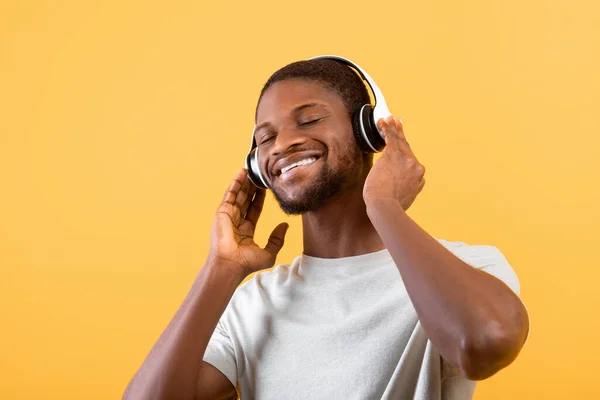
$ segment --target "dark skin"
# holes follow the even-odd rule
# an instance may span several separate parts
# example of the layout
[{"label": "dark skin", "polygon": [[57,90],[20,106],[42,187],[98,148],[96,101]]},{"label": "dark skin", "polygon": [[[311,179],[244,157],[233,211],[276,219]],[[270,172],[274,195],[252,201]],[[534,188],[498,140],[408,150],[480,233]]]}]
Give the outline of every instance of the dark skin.
[{"label": "dark skin", "polygon": [[[526,338],[528,330],[528,314],[521,301],[511,289],[498,279],[463,262],[416,224],[406,213],[424,186],[425,168],[420,164],[406,139],[400,120],[392,117],[377,122],[384,135],[386,148],[370,170],[367,165],[360,165],[361,158],[356,159],[355,174],[350,176],[347,188],[318,209],[302,214],[304,251],[308,255],[325,258],[354,256],[388,248],[398,268],[425,331],[442,356],[468,379],[481,380],[491,376],[511,363],[517,356]],[[318,83],[294,80],[274,84],[263,97],[257,111],[257,127],[267,123],[275,137],[263,151],[262,167],[265,172],[283,154],[294,154],[293,148],[314,147],[321,150],[322,160],[306,167],[287,182],[281,184],[275,173],[269,177],[273,189],[283,198],[301,197],[307,186],[316,180],[325,161],[334,169],[353,169],[343,159],[344,144],[353,142],[350,119],[341,98]],[[312,129],[304,130],[296,128],[301,117],[291,111],[300,105],[312,103],[324,104],[302,110],[322,119]],[[255,132],[259,144],[264,130]]]},{"label": "dark skin", "polygon": [[[340,97],[316,82],[289,80],[276,83],[266,91],[258,107],[256,139],[259,144],[261,167],[278,199],[298,209],[309,207],[302,215],[304,235],[304,253],[315,257],[336,258],[370,253],[387,248],[397,266],[424,330],[443,358],[456,367],[470,380],[485,379],[512,362],[520,351],[528,331],[528,315],[519,298],[500,280],[461,261],[416,224],[406,212],[424,186],[424,169],[408,146],[400,121],[392,118],[379,121],[380,130],[385,134],[386,146],[380,158],[372,166],[356,147],[349,116]],[[226,307],[237,287],[249,274],[272,267],[283,244],[288,225],[283,223],[274,228],[266,245],[262,248],[253,239],[265,198],[265,191],[257,189],[248,179],[246,170],[241,169],[224,195],[213,220],[209,254],[183,303],[128,386],[123,397],[127,399],[236,399],[236,389],[221,372],[203,360],[207,345]],[[279,171],[282,167],[307,158],[314,162],[283,173]],[[321,196],[323,189],[337,187],[336,192]]]},{"label": "dark skin", "polygon": [[[355,167],[349,168],[349,161],[341,155],[348,151],[348,143],[355,145],[350,118],[344,104],[336,93],[326,90],[318,83],[294,80],[286,80],[273,85],[263,96],[257,110],[257,127],[264,126],[254,133],[259,144],[261,170],[267,171],[282,157],[298,155],[305,148],[315,149],[320,158],[312,165],[306,167],[290,181],[284,183],[276,176],[266,173],[271,188],[285,198],[302,198],[308,187],[324,167],[325,162],[335,171],[352,169],[345,178],[348,182],[343,191],[316,210],[307,212],[302,215],[304,253],[315,257],[336,258],[368,253],[384,249],[385,245],[368,217],[363,196],[363,186],[369,172],[370,165],[363,164],[360,152],[356,147]],[[301,124],[315,119],[320,120],[307,129],[300,128]],[[320,104],[297,111],[293,112],[294,108],[306,104]]]},{"label": "dark skin", "polygon": [[425,331],[442,356],[461,371],[462,375],[471,380],[484,380],[514,361],[526,340],[529,328],[529,319],[526,309],[516,294],[503,282],[491,275],[463,262],[427,233],[406,214],[406,210],[414,200],[424,185],[424,168],[420,165],[406,140],[400,121],[393,118],[378,124],[385,136],[386,148],[365,182],[363,195],[367,206],[367,214],[392,256]]}]

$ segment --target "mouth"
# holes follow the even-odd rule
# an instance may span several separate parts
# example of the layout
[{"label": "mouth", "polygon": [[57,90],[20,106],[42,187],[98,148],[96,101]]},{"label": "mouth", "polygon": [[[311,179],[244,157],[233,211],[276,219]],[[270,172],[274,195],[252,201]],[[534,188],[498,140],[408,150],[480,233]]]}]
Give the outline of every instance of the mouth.
[{"label": "mouth", "polygon": [[310,156],[312,157],[307,157],[291,164],[285,166],[281,169],[276,177],[279,180],[283,182],[287,182],[307,171],[310,170],[313,165],[321,159],[317,156]]}]

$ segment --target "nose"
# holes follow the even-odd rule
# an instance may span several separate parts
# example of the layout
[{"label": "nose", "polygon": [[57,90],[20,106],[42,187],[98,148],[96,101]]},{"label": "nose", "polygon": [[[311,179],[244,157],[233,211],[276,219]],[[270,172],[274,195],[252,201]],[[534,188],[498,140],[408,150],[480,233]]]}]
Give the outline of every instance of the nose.
[{"label": "nose", "polygon": [[293,147],[301,145],[306,142],[306,138],[293,126],[283,126],[278,133],[272,146],[271,147],[270,152],[272,156],[277,156],[283,153],[289,152]]}]

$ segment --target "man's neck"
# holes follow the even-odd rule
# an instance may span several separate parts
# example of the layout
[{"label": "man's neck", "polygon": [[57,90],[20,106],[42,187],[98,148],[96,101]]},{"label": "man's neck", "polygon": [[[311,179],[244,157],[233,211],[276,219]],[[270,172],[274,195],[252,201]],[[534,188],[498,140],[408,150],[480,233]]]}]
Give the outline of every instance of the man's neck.
[{"label": "man's neck", "polygon": [[339,258],[353,256],[375,252],[386,248],[367,215],[366,208],[362,195],[362,187],[358,187],[353,191],[344,193],[341,198],[333,198],[317,211],[307,213],[302,215],[304,254],[315,257],[324,258]]}]

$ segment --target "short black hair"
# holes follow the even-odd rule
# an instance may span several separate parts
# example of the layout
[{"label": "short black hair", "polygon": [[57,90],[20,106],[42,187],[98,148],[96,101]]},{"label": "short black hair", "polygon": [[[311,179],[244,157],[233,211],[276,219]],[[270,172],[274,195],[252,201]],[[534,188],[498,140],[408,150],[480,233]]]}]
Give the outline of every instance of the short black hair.
[{"label": "short black hair", "polygon": [[370,104],[370,96],[365,84],[360,76],[345,63],[331,59],[317,59],[313,60],[305,60],[294,62],[285,66],[274,73],[266,82],[261,91],[257,104],[255,115],[256,122],[258,106],[264,94],[270,86],[277,82],[289,79],[302,79],[310,81],[316,81],[324,84],[327,89],[331,90],[340,96],[350,116],[357,112],[365,104]]}]

